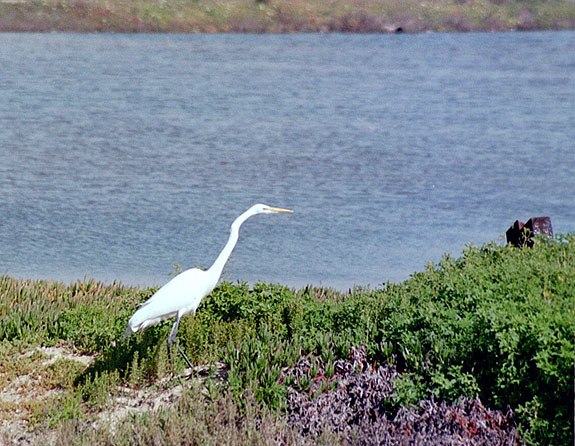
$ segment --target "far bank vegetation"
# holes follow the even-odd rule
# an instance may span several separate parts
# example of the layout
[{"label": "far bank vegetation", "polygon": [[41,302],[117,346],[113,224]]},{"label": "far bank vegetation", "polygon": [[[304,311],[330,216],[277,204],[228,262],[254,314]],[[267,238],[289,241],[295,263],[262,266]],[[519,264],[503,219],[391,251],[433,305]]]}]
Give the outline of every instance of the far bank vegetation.
[{"label": "far bank vegetation", "polygon": [[371,33],[404,32],[414,33],[427,31],[448,32],[575,29],[575,2],[568,0],[312,0],[137,0],[124,1],[104,0],[2,0],[0,4],[0,31],[21,32],[184,32],[206,33],[227,32],[273,33],[308,32],[344,32]]}]

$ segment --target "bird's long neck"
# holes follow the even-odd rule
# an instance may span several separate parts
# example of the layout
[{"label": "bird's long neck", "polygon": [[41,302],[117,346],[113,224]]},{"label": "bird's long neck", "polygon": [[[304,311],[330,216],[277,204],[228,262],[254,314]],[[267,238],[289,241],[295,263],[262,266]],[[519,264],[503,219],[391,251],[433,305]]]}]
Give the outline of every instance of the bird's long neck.
[{"label": "bird's long neck", "polygon": [[223,269],[229,258],[238,240],[240,227],[247,219],[253,215],[253,214],[247,211],[234,220],[231,226],[229,239],[221,252],[213,264],[209,269],[208,272],[218,278],[221,276]]}]

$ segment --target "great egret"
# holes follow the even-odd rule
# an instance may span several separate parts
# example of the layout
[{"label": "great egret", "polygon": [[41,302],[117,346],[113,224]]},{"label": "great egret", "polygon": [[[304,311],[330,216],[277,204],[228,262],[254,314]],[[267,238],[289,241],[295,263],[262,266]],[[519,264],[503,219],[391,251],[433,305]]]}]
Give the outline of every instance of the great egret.
[{"label": "great egret", "polygon": [[[258,214],[285,213],[292,213],[293,211],[257,203],[235,219],[231,226],[229,239],[221,252],[211,267],[206,271],[195,268],[186,270],[175,277],[163,286],[134,313],[128,322],[124,336],[126,338],[138,331],[157,324],[172,317],[176,318],[167,340],[168,354],[170,356],[170,347],[176,340],[176,336],[181,318],[191,312],[195,314],[195,312],[203,298],[209,294],[215,287],[228,260],[238,240],[240,226],[249,218]],[[188,365],[192,368],[192,364],[176,341],[176,346]]]}]

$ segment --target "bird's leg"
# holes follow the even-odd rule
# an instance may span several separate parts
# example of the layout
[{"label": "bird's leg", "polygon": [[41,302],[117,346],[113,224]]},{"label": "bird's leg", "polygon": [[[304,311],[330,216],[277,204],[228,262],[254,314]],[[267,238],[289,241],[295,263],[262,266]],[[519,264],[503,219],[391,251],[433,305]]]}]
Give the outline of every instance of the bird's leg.
[{"label": "bird's leg", "polygon": [[180,320],[180,316],[177,316],[172,328],[168,337],[168,344],[170,347],[172,343],[176,341],[176,336],[179,326]]},{"label": "bird's leg", "polygon": [[174,324],[167,339],[167,347],[168,359],[170,363],[172,363],[171,356],[171,345],[173,342],[175,338],[178,329],[180,318],[178,317],[177,316]]},{"label": "bird's leg", "polygon": [[176,346],[183,357],[191,369],[193,370],[193,366],[189,359],[187,357],[184,352],[179,345],[179,343],[176,343]]},{"label": "bird's leg", "polygon": [[193,366],[191,362],[187,357],[179,345],[176,339],[176,336],[178,329],[180,321],[180,316],[177,316],[174,324],[171,330],[167,340],[168,352],[168,357],[171,363],[170,347],[174,342],[178,350],[183,357],[187,363],[189,367],[193,369]]},{"label": "bird's leg", "polygon": [[170,349],[171,345],[170,343],[170,339],[168,336],[167,343],[167,349],[168,361],[171,365],[171,354]]}]

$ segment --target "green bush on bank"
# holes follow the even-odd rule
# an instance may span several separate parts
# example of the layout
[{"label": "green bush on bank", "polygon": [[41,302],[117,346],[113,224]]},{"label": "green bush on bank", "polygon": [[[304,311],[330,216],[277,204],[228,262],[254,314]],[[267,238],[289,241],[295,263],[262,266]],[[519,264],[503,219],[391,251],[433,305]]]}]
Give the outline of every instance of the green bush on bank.
[{"label": "green bush on bank", "polygon": [[[252,328],[257,335],[242,339],[237,357],[226,359],[232,368],[231,379],[240,382],[239,388],[271,389],[268,374],[290,365],[294,355],[321,355],[344,356],[352,345],[365,345],[374,361],[397,361],[398,369],[405,374],[398,387],[397,404],[412,404],[432,394],[438,399],[454,400],[458,397],[478,395],[486,405],[505,410],[508,406],[517,411],[526,440],[536,443],[565,444],[573,433],[571,400],[575,354],[575,238],[559,237],[555,243],[541,241],[532,249],[521,250],[492,244],[480,248],[468,247],[461,258],[455,259],[447,256],[437,265],[432,265],[403,284],[388,284],[381,290],[356,290],[346,296],[308,288],[292,295],[279,286],[270,294],[270,286],[260,285],[250,294],[244,287],[242,305],[258,314],[257,308],[268,306],[267,314],[273,317],[273,335],[268,334],[269,325]],[[262,397],[271,406],[281,405],[283,389],[277,388]],[[203,314],[210,316],[208,304]],[[258,317],[248,318],[257,325]],[[258,364],[257,358],[265,358],[262,364]],[[245,318],[245,311],[238,318]]]},{"label": "green bush on bank", "polygon": [[[478,395],[486,406],[505,410],[509,406],[516,412],[526,442],[536,444],[568,444],[573,431],[572,383],[575,358],[575,235],[558,236],[553,242],[541,240],[531,249],[518,249],[491,244],[480,247],[468,246],[459,259],[446,256],[436,265],[431,265],[402,284],[387,284],[375,290],[358,288],[346,293],[310,287],[295,291],[279,285],[257,283],[251,290],[247,284],[222,283],[201,305],[196,316],[183,318],[178,337],[192,362],[224,362],[229,369],[226,387],[239,400],[250,394],[259,405],[282,410],[287,389],[281,371],[306,355],[325,364],[346,356],[351,346],[364,345],[374,364],[394,360],[402,376],[396,387],[395,409],[429,397],[451,400],[464,396]],[[91,399],[89,389],[96,382],[115,382],[119,379],[135,387],[169,373],[165,343],[171,321],[133,336],[129,343],[120,341],[126,321],[139,303],[153,292],[86,281],[69,286],[48,282],[23,281],[0,277],[0,341],[52,345],[63,342],[98,355],[94,365],[77,377],[74,390],[91,407],[102,403],[101,394]],[[177,367],[184,367],[179,357],[174,357]]]}]

